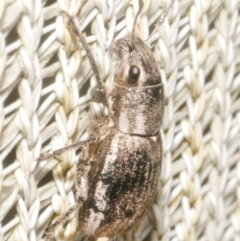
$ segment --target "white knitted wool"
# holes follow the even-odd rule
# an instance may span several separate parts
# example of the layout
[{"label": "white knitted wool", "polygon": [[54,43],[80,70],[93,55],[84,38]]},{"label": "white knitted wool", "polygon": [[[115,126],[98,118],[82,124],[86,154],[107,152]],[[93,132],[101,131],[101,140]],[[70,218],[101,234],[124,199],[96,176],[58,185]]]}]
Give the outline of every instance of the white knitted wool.
[{"label": "white knitted wool", "polygon": [[[92,102],[90,94],[91,89],[96,83],[89,62],[83,49],[78,47],[74,37],[69,32],[59,11],[65,10],[79,21],[80,30],[86,33],[89,45],[98,66],[101,78],[109,86],[114,79],[112,48],[115,40],[131,32],[139,4],[139,0],[17,0],[0,0],[0,192],[0,241],[39,241],[48,225],[75,203],[74,186],[77,156],[73,150],[65,153],[60,157],[37,163],[36,158],[43,152],[59,149],[77,141],[86,139],[85,130],[91,120],[100,118],[106,111],[103,106]],[[119,240],[136,241],[195,241],[240,241],[240,57],[240,0],[176,0],[170,9],[163,24],[157,24],[160,17],[170,4],[171,0],[145,0],[144,8],[137,22],[136,32],[151,48],[158,62],[169,103],[166,108],[163,129],[164,159],[162,165],[160,189],[154,203],[140,223]],[[76,220],[73,214],[66,226],[59,226],[55,233],[56,240],[87,240],[78,230]],[[148,38],[157,25],[157,31]]]}]

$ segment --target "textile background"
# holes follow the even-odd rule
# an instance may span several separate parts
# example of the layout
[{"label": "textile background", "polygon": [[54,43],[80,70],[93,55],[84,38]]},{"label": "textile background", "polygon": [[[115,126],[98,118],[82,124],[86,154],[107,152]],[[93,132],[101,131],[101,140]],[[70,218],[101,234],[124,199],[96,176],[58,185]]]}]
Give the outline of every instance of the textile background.
[{"label": "textile background", "polygon": [[[114,59],[112,52],[115,40],[124,36],[132,31],[134,18],[139,7],[139,0],[90,0],[86,1],[74,0],[0,0],[0,195],[0,240],[9,241],[22,240],[29,241],[41,240],[48,223],[55,219],[75,203],[74,184],[78,157],[74,151],[66,152],[61,156],[39,163],[35,160],[41,153],[61,148],[86,137],[85,130],[91,120],[100,118],[107,113],[103,106],[92,102],[90,94],[92,87],[96,84],[91,67],[84,51],[69,32],[59,11],[63,8],[78,20],[80,30],[85,33],[102,79],[109,87],[114,79]],[[159,19],[170,4],[171,0],[146,0],[143,11],[137,21],[136,34],[141,37],[152,50],[158,63],[168,100],[162,130],[163,135],[164,157],[159,191],[155,201],[139,225],[119,240],[184,241],[240,241],[240,29],[240,0],[176,0],[170,8],[163,24],[159,25]],[[64,228],[60,226],[56,233],[56,240],[86,240],[79,232],[76,233],[76,221],[73,217]]]}]

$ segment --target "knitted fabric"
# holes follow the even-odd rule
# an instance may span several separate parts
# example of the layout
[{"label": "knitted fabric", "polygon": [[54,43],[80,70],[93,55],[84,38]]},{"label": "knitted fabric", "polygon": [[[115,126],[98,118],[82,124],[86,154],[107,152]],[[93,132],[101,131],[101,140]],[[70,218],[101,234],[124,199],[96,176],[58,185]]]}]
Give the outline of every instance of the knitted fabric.
[{"label": "knitted fabric", "polygon": [[[114,57],[112,53],[115,40],[125,36],[132,31],[134,19],[139,8],[139,0],[84,0],[0,0],[0,222],[0,241],[37,241],[42,239],[45,229],[64,212],[75,203],[74,186],[78,156],[73,150],[45,161],[37,162],[36,158],[42,153],[65,147],[80,140],[87,140],[86,129],[92,119],[98,120],[108,112],[103,105],[91,102],[91,90],[96,84],[91,66],[84,50],[65,25],[63,16],[59,14],[61,9],[67,11],[78,23],[80,31],[84,32],[100,73],[101,80],[108,86],[112,85],[114,78]],[[168,102],[162,127],[164,155],[158,194],[153,203],[140,223],[118,240],[135,241],[233,241],[240,241],[240,36],[240,0],[234,0],[176,0],[170,8],[164,22],[160,25],[159,20],[170,4],[171,0],[146,0],[136,25],[136,33],[151,48],[158,63]],[[72,216],[63,228],[60,224],[55,233],[56,240],[87,240],[77,229],[76,214]]]}]

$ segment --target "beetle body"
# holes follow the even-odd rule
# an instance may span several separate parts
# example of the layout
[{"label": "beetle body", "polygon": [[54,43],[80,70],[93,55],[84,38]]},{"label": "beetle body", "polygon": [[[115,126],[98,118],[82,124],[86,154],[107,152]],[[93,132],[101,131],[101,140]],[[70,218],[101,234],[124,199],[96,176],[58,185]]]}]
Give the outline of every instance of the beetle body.
[{"label": "beetle body", "polygon": [[[162,144],[160,130],[164,113],[165,100],[164,95],[164,89],[157,64],[150,49],[146,46],[142,40],[133,34],[117,41],[115,47],[116,64],[115,69],[115,79],[113,87],[105,88],[100,78],[97,67],[87,43],[82,33],[78,31],[72,18],[65,11],[60,12],[66,17],[68,26],[74,35],[77,36],[86,51],[88,57],[97,81],[97,86],[91,91],[93,100],[102,103],[108,107],[109,116],[100,122],[92,122],[88,128],[89,139],[55,151],[51,154],[44,153],[39,157],[39,161],[47,159],[71,149],[81,148],[77,169],[77,174],[75,183],[76,195],[76,203],[71,207],[49,226],[46,232],[47,238],[53,236],[58,225],[65,223],[73,212],[78,211],[78,229],[86,235],[96,239],[105,237],[109,238],[122,235],[140,220],[153,200],[158,188],[161,170],[162,154]],[[135,19],[135,22],[143,6],[143,2]]]},{"label": "beetle body", "polygon": [[[162,156],[162,144],[160,130],[163,115],[164,103],[164,95],[163,87],[156,63],[151,52],[138,37],[132,46],[132,39],[128,38],[118,40],[116,44],[117,64],[117,68],[114,85],[111,89],[106,90],[109,113],[107,120],[102,123],[93,124],[88,134],[97,136],[95,141],[90,143],[83,152],[80,157],[76,182],[77,198],[83,200],[82,206],[79,211],[78,218],[78,225],[80,230],[86,235],[96,237],[113,237],[123,234],[137,222],[143,215],[153,200],[158,187],[160,175]],[[151,64],[147,62],[151,60]],[[135,70],[132,69],[134,65]]]},{"label": "beetle body", "polygon": [[[104,138],[97,143],[94,154],[87,162],[83,161],[79,166],[79,173],[84,173],[85,178],[87,175],[88,184],[86,200],[83,203],[78,215],[79,229],[88,236],[101,237],[114,237],[122,234],[141,218],[152,201],[156,193],[160,175],[161,155],[160,134],[152,137],[130,136],[122,133],[113,127],[109,129],[110,127],[102,126],[100,131],[105,132]],[[78,181],[82,182],[83,174],[77,178],[77,186],[80,187]]]}]

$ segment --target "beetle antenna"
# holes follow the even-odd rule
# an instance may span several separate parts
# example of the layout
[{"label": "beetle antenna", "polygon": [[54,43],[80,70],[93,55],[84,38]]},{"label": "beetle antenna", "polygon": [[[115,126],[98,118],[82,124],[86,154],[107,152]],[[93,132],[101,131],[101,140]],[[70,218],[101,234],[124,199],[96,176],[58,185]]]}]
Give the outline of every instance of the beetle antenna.
[{"label": "beetle antenna", "polygon": [[137,19],[139,16],[143,8],[144,4],[143,0],[138,1],[140,2],[139,10],[138,11],[135,17],[133,26],[132,35],[132,48],[134,48],[134,44],[135,30]]},{"label": "beetle antenna", "polygon": [[158,21],[155,28],[151,34],[145,41],[149,40],[155,33],[159,27],[160,26],[163,24],[167,16],[169,11],[172,7],[175,1],[176,0],[172,0],[169,6],[166,11],[162,12]]},{"label": "beetle antenna", "polygon": [[78,37],[83,47],[86,52],[86,54],[88,58],[94,74],[98,85],[101,89],[103,87],[102,83],[97,66],[95,61],[91,52],[88,44],[84,35],[79,31],[74,22],[72,18],[67,12],[62,10],[61,13],[62,14],[66,17],[67,21],[67,24],[75,35]]}]

